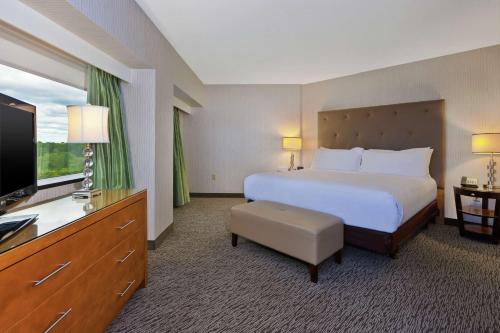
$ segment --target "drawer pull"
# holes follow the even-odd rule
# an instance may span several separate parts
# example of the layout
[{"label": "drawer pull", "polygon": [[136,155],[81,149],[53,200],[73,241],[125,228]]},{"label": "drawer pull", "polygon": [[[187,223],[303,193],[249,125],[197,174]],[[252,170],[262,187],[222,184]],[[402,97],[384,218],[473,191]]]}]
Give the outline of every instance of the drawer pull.
[{"label": "drawer pull", "polygon": [[57,325],[71,312],[72,308],[69,308],[68,310],[59,313],[59,318],[50,325],[44,332],[44,333],[48,333],[49,332]]},{"label": "drawer pull", "polygon": [[43,278],[39,280],[33,281],[33,287],[38,286],[42,284],[47,280],[53,276],[58,273],[62,270],[67,267],[71,264],[71,261],[66,262],[68,263],[58,265],[59,267],[47,275]]},{"label": "drawer pull", "polygon": [[120,295],[118,296],[123,297],[135,282],[135,280],[134,280],[130,282],[129,281],[128,285],[124,291],[123,289],[123,292],[116,293],[118,294],[116,295]]},{"label": "drawer pull", "polygon": [[133,250],[129,250],[127,255],[124,258],[120,259],[117,260],[118,263],[122,263],[126,261],[135,251],[135,249],[131,249]]},{"label": "drawer pull", "polygon": [[118,228],[116,229],[122,230],[129,226],[131,224],[135,222],[135,219],[131,219],[125,224],[121,226],[115,228]]}]

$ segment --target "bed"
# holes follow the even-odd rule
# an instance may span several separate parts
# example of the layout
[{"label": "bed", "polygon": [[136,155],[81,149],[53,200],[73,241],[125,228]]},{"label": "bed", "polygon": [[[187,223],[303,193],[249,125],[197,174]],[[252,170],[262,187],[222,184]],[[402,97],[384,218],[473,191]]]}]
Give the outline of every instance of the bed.
[{"label": "bed", "polygon": [[437,198],[439,192],[444,186],[444,144],[443,113],[444,101],[439,100],[350,109],[318,112],[318,147],[349,149],[355,147],[363,147],[367,149],[384,149],[399,150],[418,147],[430,147],[434,149],[430,165],[430,176],[425,178],[404,176],[367,174],[356,172],[305,169],[291,172],[273,172],[254,174],[245,179],[244,189],[245,197],[249,200],[268,200],[319,211],[338,216],[344,220],[345,243],[395,257],[402,242],[409,238],[435,218],[439,213]]},{"label": "bed", "polygon": [[390,233],[394,232],[418,212],[431,203],[436,199],[437,189],[435,180],[430,177],[424,178],[380,174],[379,175],[357,172],[305,169],[292,172],[272,172],[255,174],[246,178],[244,185],[246,198],[252,200],[262,200],[273,201],[334,215],[340,217],[346,225],[370,229]]}]

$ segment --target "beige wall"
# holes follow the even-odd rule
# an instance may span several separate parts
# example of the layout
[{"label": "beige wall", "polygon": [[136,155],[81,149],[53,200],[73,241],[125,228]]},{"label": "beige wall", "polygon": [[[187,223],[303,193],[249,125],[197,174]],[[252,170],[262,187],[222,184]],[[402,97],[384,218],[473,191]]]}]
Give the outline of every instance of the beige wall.
[{"label": "beige wall", "polygon": [[[155,88],[155,70],[149,69],[131,70],[131,80],[129,83],[123,82],[121,86],[124,104],[124,117],[128,138],[128,144],[133,178],[135,188],[148,188],[148,221],[155,221],[154,203],[156,202],[155,181]],[[152,233],[153,229],[149,228],[148,232],[150,240],[155,237]]]},{"label": "beige wall", "polygon": [[79,0],[57,1],[44,1],[22,0],[27,4],[69,31],[123,63],[131,69],[130,81],[122,85],[125,105],[125,117],[130,146],[133,171],[136,186],[148,188],[148,239],[156,239],[173,221],[172,178],[173,104],[174,85],[198,104],[203,105],[205,88],[202,83],[144,13],[134,0],[115,0],[97,1]]},{"label": "beige wall", "polygon": [[90,1],[86,0],[48,1],[44,2],[23,0],[54,21],[131,68],[131,81],[123,86],[126,118],[135,180],[138,186],[147,188],[149,192],[149,239],[156,238],[172,221],[172,111],[174,85],[203,107],[194,110],[193,114],[183,117],[186,155],[190,175],[191,191],[196,192],[242,192],[242,178],[254,172],[286,167],[289,155],[280,149],[280,136],[298,134],[301,128],[305,146],[303,153],[304,164],[308,166],[317,143],[317,111],[333,109],[415,101],[442,98],[446,100],[447,180],[447,195],[446,216],[454,217],[451,188],[462,174],[477,177],[484,183],[486,157],[472,155],[470,151],[470,133],[484,131],[500,131],[500,46],[487,48],[306,85],[236,85],[204,86],[133,0]]},{"label": "beige wall", "polygon": [[[124,90],[128,119],[135,119],[127,125],[132,153],[135,180],[136,184],[148,187],[148,202],[150,222],[148,233],[148,239],[156,239],[173,221],[173,110],[173,94],[175,85],[200,104],[204,102],[204,87],[201,82],[135,2],[131,0],[85,1],[71,0],[70,3],[79,11],[146,64],[148,68],[154,70],[154,81],[149,83],[145,73],[139,76],[132,75],[135,82],[130,82],[129,87]],[[151,216],[154,216],[154,223],[151,223]],[[148,171],[144,171],[145,163]],[[136,103],[129,103],[134,99]],[[154,112],[150,111],[154,106]]]},{"label": "beige wall", "polygon": [[478,178],[482,184],[486,181],[486,169],[487,157],[471,154],[471,134],[478,132],[500,132],[500,46],[486,48],[438,58],[358,74],[346,77],[324,81],[303,86],[302,103],[302,131],[306,148],[303,152],[304,165],[309,165],[313,151],[317,145],[317,112],[326,110],[396,103],[438,99],[445,99],[446,125],[446,199],[445,216],[455,217],[452,186],[459,183],[461,175],[465,175]]},{"label": "beige wall", "polygon": [[[183,116],[184,146],[191,192],[212,193],[243,193],[243,177],[256,172],[267,171],[288,166],[290,154],[281,150],[281,136],[296,136],[300,134],[300,85],[207,85],[206,90],[206,102],[203,108],[193,109],[193,114]],[[297,157],[296,166],[300,163]],[[215,180],[211,179],[215,174]]]}]

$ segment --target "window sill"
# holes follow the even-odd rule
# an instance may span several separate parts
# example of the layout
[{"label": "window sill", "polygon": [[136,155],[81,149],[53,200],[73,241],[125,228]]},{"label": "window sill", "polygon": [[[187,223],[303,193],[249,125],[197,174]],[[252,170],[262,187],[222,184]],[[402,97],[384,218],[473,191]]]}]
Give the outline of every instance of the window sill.
[{"label": "window sill", "polygon": [[39,179],[37,182],[38,188],[38,190],[42,190],[46,189],[75,183],[79,182],[84,179],[83,174],[79,173],[80,174],[74,174],[62,176],[43,179]]}]

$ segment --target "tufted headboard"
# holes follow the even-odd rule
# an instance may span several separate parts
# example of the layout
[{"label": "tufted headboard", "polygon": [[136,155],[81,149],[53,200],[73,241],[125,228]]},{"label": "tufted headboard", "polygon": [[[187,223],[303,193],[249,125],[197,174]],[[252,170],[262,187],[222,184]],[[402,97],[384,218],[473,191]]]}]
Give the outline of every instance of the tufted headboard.
[{"label": "tufted headboard", "polygon": [[428,101],[338,110],[318,112],[318,147],[349,149],[355,147],[362,147],[368,149],[386,149],[397,150],[421,147],[430,147],[434,149],[430,167],[430,174],[437,181],[439,189],[444,187],[445,153],[444,130],[444,100]]}]

